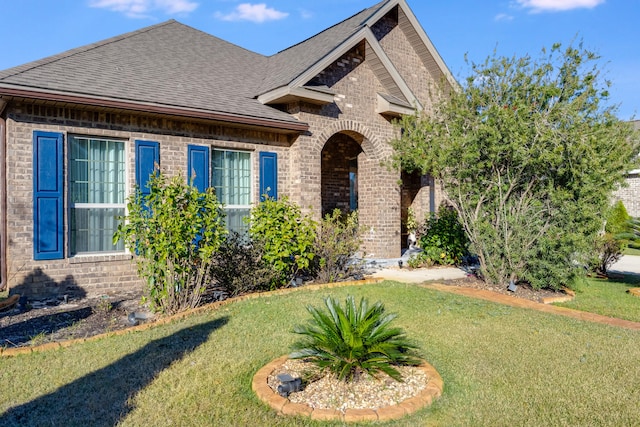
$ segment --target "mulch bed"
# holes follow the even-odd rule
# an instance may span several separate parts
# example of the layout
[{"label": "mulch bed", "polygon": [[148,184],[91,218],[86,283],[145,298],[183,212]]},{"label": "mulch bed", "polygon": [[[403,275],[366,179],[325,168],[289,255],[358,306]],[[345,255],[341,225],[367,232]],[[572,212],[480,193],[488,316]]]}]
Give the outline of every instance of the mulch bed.
[{"label": "mulch bed", "polygon": [[141,301],[141,294],[138,292],[90,298],[67,298],[66,302],[62,299],[52,299],[40,301],[29,301],[25,304],[19,304],[9,309],[0,312],[0,347],[9,348],[48,343],[80,338],[86,338],[103,333],[128,328],[131,324],[128,319],[128,315],[133,312],[144,310]]},{"label": "mulch bed", "polygon": [[533,289],[529,284],[518,284],[517,288],[515,292],[509,291],[506,286],[492,286],[472,275],[468,275],[465,279],[461,279],[444,281],[438,281],[436,282],[455,286],[459,286],[486,290],[518,298],[526,299],[536,302],[542,302],[543,298],[564,296],[565,293],[547,289],[537,290]]}]

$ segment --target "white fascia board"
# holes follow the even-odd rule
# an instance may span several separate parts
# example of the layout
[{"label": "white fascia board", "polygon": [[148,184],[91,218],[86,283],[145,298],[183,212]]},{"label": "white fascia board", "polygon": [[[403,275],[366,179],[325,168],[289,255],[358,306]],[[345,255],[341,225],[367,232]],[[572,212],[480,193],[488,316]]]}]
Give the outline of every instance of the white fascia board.
[{"label": "white fascia board", "polygon": [[365,27],[365,38],[374,52],[385,68],[409,103],[413,105],[420,111],[423,109],[422,105],[406,83],[382,48],[369,27]]},{"label": "white fascia board", "polygon": [[411,115],[415,114],[415,110],[411,108],[404,106],[398,105],[390,102],[384,98],[379,94],[377,94],[377,100],[376,113],[380,114],[397,115],[397,116],[404,115]]},{"label": "white fascia board", "polygon": [[334,100],[334,95],[301,87],[284,86],[263,94],[258,97],[258,101],[264,104],[276,103],[290,98],[296,98],[308,100],[314,103],[325,104],[331,104]]},{"label": "white fascia board", "polygon": [[293,80],[291,82],[288,86],[295,87],[301,87],[318,74],[324,70],[346,53],[364,38],[366,28],[362,28],[338,46],[327,55],[319,60],[309,68]]}]

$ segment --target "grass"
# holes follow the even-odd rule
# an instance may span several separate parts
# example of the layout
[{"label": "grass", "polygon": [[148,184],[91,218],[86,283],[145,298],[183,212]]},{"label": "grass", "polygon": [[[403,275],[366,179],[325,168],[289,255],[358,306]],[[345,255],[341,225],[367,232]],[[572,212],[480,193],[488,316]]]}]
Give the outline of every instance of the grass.
[{"label": "grass", "polygon": [[637,249],[628,247],[623,250],[624,255],[629,255],[640,256],[640,249]]},{"label": "grass", "polygon": [[342,301],[348,294],[383,301],[388,311],[400,314],[396,322],[421,346],[424,356],[441,374],[445,383],[444,395],[429,408],[384,426],[551,425],[636,425],[640,419],[640,366],[640,332],[632,331],[476,300],[394,282],[314,291],[304,288],[289,295],[264,297],[230,304],[216,311],[193,315],[184,320],[146,331],[89,342],[64,349],[0,359],[0,426],[21,425],[167,426],[336,426],[342,424],[280,417],[256,398],[250,387],[252,375],[267,362],[288,352],[288,347],[296,338],[290,329],[308,318],[306,304],[320,305],[324,296],[331,295]]},{"label": "grass", "polygon": [[637,277],[633,277],[629,275],[620,281],[601,279],[588,279],[585,284],[577,290],[575,299],[569,302],[554,304],[561,306],[617,318],[640,322],[640,298],[629,294],[627,290],[634,287],[640,287]]}]

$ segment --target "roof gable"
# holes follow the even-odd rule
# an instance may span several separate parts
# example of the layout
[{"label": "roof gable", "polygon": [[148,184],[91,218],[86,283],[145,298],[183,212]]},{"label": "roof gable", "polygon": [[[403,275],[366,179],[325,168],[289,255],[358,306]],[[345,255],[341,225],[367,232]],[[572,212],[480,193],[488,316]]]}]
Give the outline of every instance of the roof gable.
[{"label": "roof gable", "polygon": [[[258,99],[265,103],[276,102],[283,99],[280,95],[285,92],[290,94],[306,86],[313,78],[357,45],[364,41],[366,46],[366,58],[378,78],[391,96],[395,99],[421,109],[421,105],[386,54],[372,31],[372,27],[394,8],[398,8],[398,19],[400,27],[430,73],[435,76],[444,76],[452,87],[456,86],[455,80],[416,19],[405,0],[385,0],[298,44],[271,57],[268,76],[262,83]],[[315,101],[321,101],[321,97],[315,97]]]}]

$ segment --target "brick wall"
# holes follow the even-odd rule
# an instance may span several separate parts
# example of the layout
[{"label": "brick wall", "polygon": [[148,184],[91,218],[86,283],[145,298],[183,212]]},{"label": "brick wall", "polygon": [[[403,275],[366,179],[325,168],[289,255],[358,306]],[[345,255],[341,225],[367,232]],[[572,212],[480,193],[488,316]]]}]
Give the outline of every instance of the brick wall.
[{"label": "brick wall", "polygon": [[[399,171],[387,167],[391,149],[387,142],[399,134],[390,120],[375,112],[377,101],[377,93],[389,93],[367,62],[365,55],[366,46],[362,43],[344,55],[312,80],[317,84],[325,84],[336,92],[333,104],[321,107],[302,103],[288,105],[287,110],[310,125],[309,132],[299,137],[293,144],[291,150],[291,198],[319,218],[324,203],[321,194],[323,174],[322,151],[328,141],[335,135],[347,135],[361,146],[362,151],[358,156],[358,202],[359,220],[365,231],[364,242],[364,252],[374,257],[398,257],[401,252],[401,189],[398,183],[401,177]],[[382,45],[403,78],[424,106],[430,105],[434,81],[398,24],[392,11],[374,30]],[[423,182],[413,197],[412,204],[422,218],[434,205],[431,194],[436,202],[439,197],[434,187]]]},{"label": "brick wall", "polygon": [[[254,200],[258,199],[258,151],[278,152],[278,183],[280,194],[286,194],[289,186],[289,136],[232,128],[204,123],[192,123],[175,119],[128,114],[78,110],[66,107],[11,103],[7,111],[7,185],[8,189],[7,230],[7,258],[8,284],[15,292],[38,296],[61,294],[76,294],[99,295],[142,286],[130,254],[88,255],[69,256],[67,243],[65,247],[65,258],[60,260],[33,261],[33,175],[32,164],[33,130],[64,133],[66,162],[66,143],[68,135],[77,135],[115,138],[126,141],[127,165],[127,181],[131,192],[135,181],[135,139],[159,141],[161,169],[170,176],[181,174],[186,177],[187,145],[192,144],[253,152]],[[65,197],[65,242],[68,243],[68,202]],[[65,183],[69,179],[65,168]]]},{"label": "brick wall", "polygon": [[614,193],[614,200],[621,200],[624,204],[629,214],[634,217],[640,217],[640,175],[636,174],[630,174],[626,179],[627,186],[619,189]]}]

